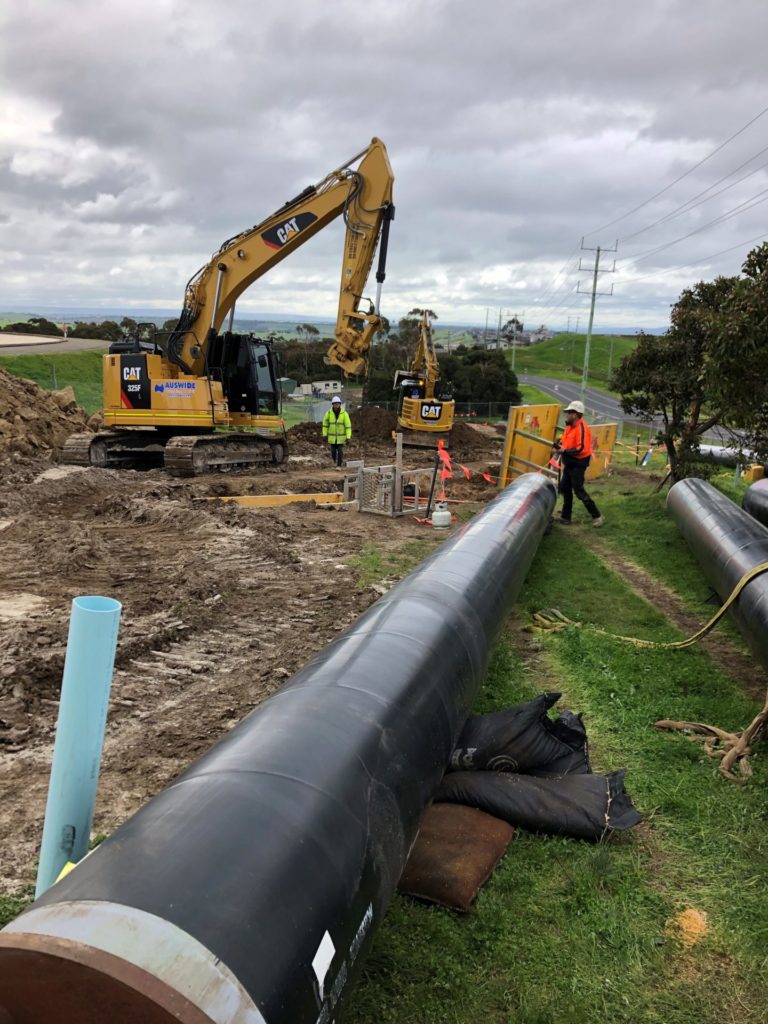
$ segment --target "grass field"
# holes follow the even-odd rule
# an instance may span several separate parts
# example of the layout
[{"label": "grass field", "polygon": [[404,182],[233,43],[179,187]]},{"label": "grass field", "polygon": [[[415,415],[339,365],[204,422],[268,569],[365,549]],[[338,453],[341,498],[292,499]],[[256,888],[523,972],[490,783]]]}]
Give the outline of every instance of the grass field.
[{"label": "grass field", "polygon": [[532,385],[524,384],[519,384],[519,388],[522,393],[524,404],[551,404],[555,401],[551,396],[540,390]]},{"label": "grass field", "polygon": [[[601,845],[519,834],[468,917],[398,896],[376,939],[344,1021],[348,1024],[474,1024],[479,1018],[488,1024],[602,1024],[607,1021],[689,1024],[763,1021],[768,943],[766,796],[768,745],[762,744],[753,780],[745,788],[727,784],[693,741],[652,729],[658,717],[691,718],[736,728],[750,720],[757,705],[700,650],[672,653],[639,650],[579,629],[530,641],[518,630],[534,609],[554,605],[571,617],[626,634],[671,639],[679,635],[664,615],[636,593],[584,542],[593,540],[584,526],[545,537],[519,602],[519,611],[497,648],[476,710],[485,712],[529,698],[544,689],[562,690],[565,705],[585,712],[596,770],[628,769],[627,787],[647,819],[638,830]],[[712,610],[702,602],[709,589],[664,509],[664,497],[650,494],[650,484],[621,475],[591,488],[609,521],[599,537],[602,546],[631,556],[680,594],[704,620]],[[687,946],[669,922],[687,908],[707,914],[709,931],[696,945]]]},{"label": "grass field", "polygon": [[[515,355],[515,368],[517,373],[525,373],[566,380],[581,381],[586,339],[584,334],[562,334],[528,348],[518,349]],[[589,386],[608,391],[609,366],[615,368],[622,358],[633,350],[636,344],[635,339],[609,335],[593,335],[591,340]],[[513,353],[506,351],[506,356],[511,363]]]},{"label": "grass field", "polygon": [[102,352],[97,350],[66,353],[57,353],[10,356],[0,356],[0,367],[17,376],[33,380],[42,387],[50,389],[72,386],[78,402],[91,414],[102,406],[102,373],[101,364]]}]

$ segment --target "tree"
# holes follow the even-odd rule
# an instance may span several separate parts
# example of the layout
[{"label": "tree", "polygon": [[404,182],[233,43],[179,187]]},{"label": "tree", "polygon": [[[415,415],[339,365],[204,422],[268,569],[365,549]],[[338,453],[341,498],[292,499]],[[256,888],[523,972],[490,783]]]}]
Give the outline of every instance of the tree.
[{"label": "tree", "polygon": [[646,416],[661,415],[665,425],[661,439],[667,444],[673,481],[685,476],[696,459],[700,436],[716,424],[733,431],[733,444],[743,450],[750,450],[762,462],[768,457],[768,242],[750,251],[742,267],[742,276],[720,277],[711,282],[701,282],[683,292],[672,310],[670,332],[660,339],[641,335],[637,348],[623,360],[612,376],[611,386],[621,393],[623,409]]},{"label": "tree", "polygon": [[723,305],[722,315],[712,323],[711,356],[709,377],[712,400],[719,407],[727,411],[727,424],[741,431],[741,447],[752,450],[759,461],[768,461],[768,243],[763,243],[749,253],[742,267],[743,277],[736,279]]},{"label": "tree", "polygon": [[18,322],[7,325],[1,330],[7,333],[28,334],[63,337],[63,332],[60,327],[44,317],[35,316],[28,319],[28,321]]},{"label": "tree", "polygon": [[503,340],[509,344],[514,344],[516,339],[523,330],[523,324],[515,315],[503,325],[501,332],[501,336]]},{"label": "tree", "polygon": [[671,312],[672,327],[664,337],[641,334],[635,350],[624,358],[611,376],[611,387],[620,393],[624,411],[650,419],[659,414],[665,424],[658,437],[666,445],[673,482],[689,474],[691,465],[695,462],[701,435],[717,424],[726,424],[726,406],[720,401],[715,383],[721,370],[717,363],[715,348],[716,331],[738,279],[719,277],[713,282],[702,282],[684,291]]},{"label": "tree", "polygon": [[130,337],[134,337],[136,335],[138,328],[138,323],[135,319],[125,316],[121,320],[119,325],[123,332]]},{"label": "tree", "polygon": [[123,332],[118,322],[107,320],[100,323],[76,321],[75,326],[69,332],[69,338],[84,338],[98,340],[103,340],[111,342],[123,340]]}]

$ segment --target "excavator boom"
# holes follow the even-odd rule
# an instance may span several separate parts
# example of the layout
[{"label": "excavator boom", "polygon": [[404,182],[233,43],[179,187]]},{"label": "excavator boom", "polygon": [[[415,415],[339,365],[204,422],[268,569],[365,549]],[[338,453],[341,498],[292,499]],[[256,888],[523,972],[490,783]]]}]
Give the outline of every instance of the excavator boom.
[{"label": "excavator boom", "polygon": [[[343,214],[346,230],[335,340],[328,353],[328,361],[342,368],[345,373],[357,373],[364,369],[367,351],[380,322],[377,308],[361,313],[359,307],[379,239],[383,233],[381,255],[385,257],[389,223],[393,216],[392,187],[394,178],[385,146],[375,137],[368,148],[293,199],[259,224],[227,240],[187,285],[181,318],[168,343],[167,354],[186,374],[205,374],[207,348],[246,289],[335,219]],[[377,276],[380,285],[385,273],[382,258]]]}]

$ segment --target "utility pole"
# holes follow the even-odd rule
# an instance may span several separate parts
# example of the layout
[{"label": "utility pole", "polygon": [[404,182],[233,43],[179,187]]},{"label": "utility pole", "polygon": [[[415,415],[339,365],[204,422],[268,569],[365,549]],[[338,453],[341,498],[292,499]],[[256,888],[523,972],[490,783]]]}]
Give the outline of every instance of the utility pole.
[{"label": "utility pole", "polygon": [[571,330],[571,321],[572,317],[569,315],[567,319],[567,333],[570,334]]},{"label": "utility pole", "polygon": [[517,324],[513,327],[512,348],[512,355],[511,368],[514,373],[515,370],[517,342],[521,333],[523,332],[524,328],[525,311],[522,312],[522,321],[516,312],[513,316]]},{"label": "utility pole", "polygon": [[496,339],[496,344],[497,350],[500,350],[502,319],[503,312],[500,306],[499,313],[497,330]]},{"label": "utility pole", "polygon": [[[590,311],[586,336],[584,359],[580,392],[580,399],[584,403],[589,373],[589,363],[592,332],[596,299],[598,295],[609,296],[613,294],[613,284],[609,293],[597,292],[598,273],[615,273],[615,259],[611,270],[600,269],[600,261],[601,253],[608,252],[616,252],[618,247],[618,240],[613,248],[607,249],[598,246],[594,249],[584,247],[582,238],[581,250],[595,252],[595,258],[594,267],[583,267],[580,259],[579,271],[588,270],[593,270]],[[578,287],[577,292],[584,294]]]},{"label": "utility pole", "polygon": [[490,309],[486,308],[486,319],[484,332],[483,339],[485,348],[487,341],[488,330],[489,314],[489,310]]}]

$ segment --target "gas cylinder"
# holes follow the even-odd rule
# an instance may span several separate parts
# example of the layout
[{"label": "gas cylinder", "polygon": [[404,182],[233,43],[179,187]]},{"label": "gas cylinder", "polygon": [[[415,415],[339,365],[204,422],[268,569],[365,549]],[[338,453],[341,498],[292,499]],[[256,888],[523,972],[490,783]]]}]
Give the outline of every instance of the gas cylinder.
[{"label": "gas cylinder", "polygon": [[433,511],[431,519],[433,527],[438,528],[446,528],[451,525],[452,517],[446,502],[437,502]]}]

